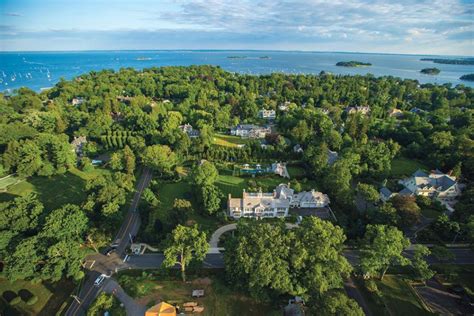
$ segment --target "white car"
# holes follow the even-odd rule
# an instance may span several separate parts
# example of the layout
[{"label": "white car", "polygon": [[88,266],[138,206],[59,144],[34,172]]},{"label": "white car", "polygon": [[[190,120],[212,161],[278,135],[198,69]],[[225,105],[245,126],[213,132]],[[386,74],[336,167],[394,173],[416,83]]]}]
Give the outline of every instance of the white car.
[{"label": "white car", "polygon": [[94,283],[95,286],[100,286],[103,282],[107,276],[104,274],[102,274],[98,277],[97,278]]}]

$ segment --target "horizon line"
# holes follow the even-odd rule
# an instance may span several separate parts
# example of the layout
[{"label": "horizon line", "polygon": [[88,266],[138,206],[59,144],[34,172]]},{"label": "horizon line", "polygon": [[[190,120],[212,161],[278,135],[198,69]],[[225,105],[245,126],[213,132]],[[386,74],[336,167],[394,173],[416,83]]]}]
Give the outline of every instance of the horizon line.
[{"label": "horizon line", "polygon": [[176,51],[196,51],[205,52],[220,51],[222,52],[227,51],[234,52],[238,51],[243,52],[282,52],[305,53],[326,53],[349,54],[361,54],[396,55],[419,56],[447,56],[467,58],[472,58],[474,56],[464,55],[441,54],[417,53],[375,52],[346,51],[302,50],[290,50],[268,49],[208,49],[204,48],[202,49],[96,49],[74,50],[0,50],[0,54],[7,53],[69,53],[92,52],[117,52],[160,51],[165,51],[169,52]]}]

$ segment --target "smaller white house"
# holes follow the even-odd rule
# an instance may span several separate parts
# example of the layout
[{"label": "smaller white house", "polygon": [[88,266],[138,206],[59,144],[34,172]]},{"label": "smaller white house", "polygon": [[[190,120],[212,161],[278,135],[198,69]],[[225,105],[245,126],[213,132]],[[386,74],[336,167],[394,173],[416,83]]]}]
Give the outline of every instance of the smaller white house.
[{"label": "smaller white house", "polygon": [[304,151],[300,144],[296,144],[293,148],[293,152],[296,153],[303,153]]},{"label": "smaller white house", "polygon": [[182,132],[187,134],[190,138],[196,138],[200,136],[200,134],[199,130],[194,129],[190,124],[183,124],[185,125],[180,125],[179,128]]},{"label": "smaller white house", "polygon": [[273,173],[285,178],[290,178],[290,176],[288,172],[286,167],[286,163],[278,162],[276,162],[271,165],[271,170]]},{"label": "smaller white house", "polygon": [[83,150],[83,146],[87,143],[87,139],[86,136],[82,136],[76,137],[76,135],[71,143],[73,153],[74,151],[78,156],[82,156]]},{"label": "smaller white house", "polygon": [[283,112],[285,112],[289,110],[289,105],[292,103],[288,101],[284,101],[286,102],[280,104],[278,107],[279,110]]},{"label": "smaller white house", "polygon": [[85,98],[79,97],[75,97],[77,98],[73,98],[71,102],[73,106],[79,106],[83,104],[85,100],[83,99]]},{"label": "smaller white house", "polygon": [[249,124],[240,124],[230,130],[231,135],[239,136],[243,138],[251,138],[260,139],[265,138],[266,135],[271,133],[271,129],[268,127],[262,127],[257,125]]},{"label": "smaller white house", "polygon": [[261,109],[258,114],[259,117],[265,119],[274,119],[276,118],[276,114],[275,110],[273,110]]},{"label": "smaller white house", "polygon": [[369,113],[370,113],[370,107],[368,106],[357,106],[353,107],[348,107],[344,110],[349,114],[358,113],[365,115]]}]

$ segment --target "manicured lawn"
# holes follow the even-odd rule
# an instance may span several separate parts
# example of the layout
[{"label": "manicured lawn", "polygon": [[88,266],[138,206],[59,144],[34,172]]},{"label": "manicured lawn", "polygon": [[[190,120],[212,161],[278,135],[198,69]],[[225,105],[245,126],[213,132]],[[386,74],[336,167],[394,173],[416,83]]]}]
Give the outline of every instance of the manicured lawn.
[{"label": "manicured lawn", "polygon": [[392,313],[394,315],[430,315],[430,313],[424,309],[413,290],[404,280],[397,276],[390,275],[385,277],[383,281],[377,283],[378,288],[383,294],[383,299],[386,305]]},{"label": "manicured lawn", "polygon": [[[28,281],[18,280],[12,283],[6,279],[0,278],[0,315],[43,315],[45,316],[54,315],[59,311],[63,304],[69,297],[75,287],[74,283],[68,280],[64,279],[56,283],[52,284],[41,283],[35,284]],[[38,297],[38,301],[29,307],[23,300],[21,302],[13,307],[8,304],[7,299],[9,290],[26,297],[32,294]],[[24,290],[30,291],[30,294]]]},{"label": "manicured lawn", "polygon": [[6,190],[9,186],[13,185],[18,182],[22,181],[23,180],[15,176],[11,175],[12,176],[6,176],[0,179],[0,192]]},{"label": "manicured lawn", "polygon": [[426,217],[431,219],[435,219],[441,215],[442,215],[442,213],[434,209],[428,208],[423,208],[422,211],[422,215]]},{"label": "manicured lawn", "polygon": [[468,265],[457,265],[445,264],[443,265],[434,265],[433,267],[437,272],[441,274],[440,279],[442,283],[448,286],[456,284],[461,284],[470,295],[474,295],[474,264]]},{"label": "manicured lawn", "polygon": [[228,175],[219,175],[216,185],[219,187],[226,197],[230,193],[234,197],[241,197],[243,189],[246,189],[250,187],[250,182],[253,181],[255,182],[257,188],[262,188],[262,192],[272,192],[278,184],[288,182],[288,179],[283,178],[275,175],[258,176],[254,178],[250,177],[240,177]]},{"label": "manicured lawn", "polygon": [[[272,306],[258,302],[243,294],[235,291],[230,288],[218,277],[214,276],[203,278],[188,278],[190,282],[184,283],[179,280],[175,280],[168,278],[159,277],[152,273],[138,276],[122,275],[119,278],[119,282],[126,292],[133,297],[137,298],[140,303],[151,306],[161,300],[173,304],[177,304],[182,307],[182,303],[194,301],[205,308],[203,315],[219,316],[224,315],[232,316],[249,315],[281,315],[281,310]],[[206,295],[202,298],[191,298],[192,289],[204,289]]]},{"label": "manicured lawn", "polygon": [[306,172],[305,169],[299,166],[288,166],[287,169],[289,174],[291,178],[301,178],[306,176]]},{"label": "manicured lawn", "polygon": [[[176,183],[168,183],[164,182],[158,184],[157,196],[160,202],[158,208],[154,209],[150,215],[149,223],[154,223],[157,218],[163,223],[169,222],[169,212],[173,207],[175,199],[185,199],[191,201],[194,210],[187,215],[190,222],[194,222],[198,224],[202,230],[208,231],[210,233],[218,227],[218,220],[213,216],[209,216],[203,215],[196,202],[194,197],[192,185],[184,180]],[[147,227],[148,233],[151,233],[151,227]]]},{"label": "manicured lawn", "polygon": [[13,199],[14,197],[24,195],[33,192],[37,194],[39,199],[44,205],[46,209],[50,210],[58,208],[67,203],[79,204],[86,199],[85,187],[86,181],[100,174],[108,172],[107,170],[97,168],[89,172],[85,172],[72,168],[66,174],[49,177],[43,177],[35,176],[30,178],[15,185],[9,187],[6,193],[0,193],[0,201],[7,201]]},{"label": "manicured lawn", "polygon": [[238,136],[226,135],[220,134],[216,134],[214,137],[214,142],[216,145],[228,147],[236,147],[241,144],[246,144],[247,140],[242,138]]},{"label": "manicured lawn", "polygon": [[431,315],[422,305],[422,304],[409,284],[399,276],[395,275],[386,275],[382,281],[376,280],[377,287],[381,293],[381,299],[377,299],[376,294],[369,293],[361,280],[357,280],[357,284],[370,308],[374,315]]},{"label": "manicured lawn", "polygon": [[410,175],[414,172],[419,169],[426,170],[430,169],[429,168],[421,162],[403,157],[398,157],[394,159],[393,158],[391,169],[391,175],[394,177],[399,178],[406,177]]}]

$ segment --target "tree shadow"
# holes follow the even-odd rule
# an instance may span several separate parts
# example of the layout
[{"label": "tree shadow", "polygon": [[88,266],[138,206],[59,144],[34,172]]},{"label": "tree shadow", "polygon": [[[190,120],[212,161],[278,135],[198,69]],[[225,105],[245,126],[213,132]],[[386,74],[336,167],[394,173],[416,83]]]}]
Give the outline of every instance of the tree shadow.
[{"label": "tree shadow", "polygon": [[53,293],[53,294],[45,305],[42,309],[38,314],[38,316],[46,316],[55,315],[59,310],[63,304],[63,303],[67,301],[72,293],[76,286],[72,280],[68,279],[63,279],[53,284],[48,282],[44,282],[43,285],[49,290]]},{"label": "tree shadow", "polygon": [[7,303],[10,303],[17,295],[14,291],[8,290],[7,290],[3,292],[2,297]]}]

